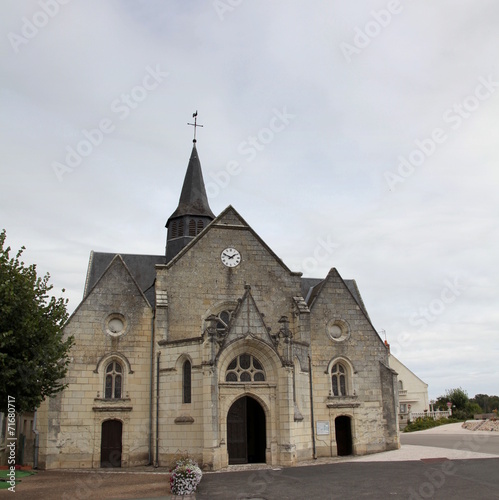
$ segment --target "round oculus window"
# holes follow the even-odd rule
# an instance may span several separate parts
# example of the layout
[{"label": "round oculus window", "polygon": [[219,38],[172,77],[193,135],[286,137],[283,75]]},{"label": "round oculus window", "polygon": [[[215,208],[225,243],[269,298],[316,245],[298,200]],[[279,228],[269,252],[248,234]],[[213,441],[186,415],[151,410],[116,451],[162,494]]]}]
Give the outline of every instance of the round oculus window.
[{"label": "round oculus window", "polygon": [[341,320],[330,320],[326,325],[326,329],[327,333],[332,340],[337,341],[343,341],[350,337],[350,331],[348,325],[345,321]]},{"label": "round oculus window", "polygon": [[114,314],[107,317],[106,324],[106,333],[112,336],[118,336],[124,333],[126,326],[125,320],[123,316],[119,314]]}]

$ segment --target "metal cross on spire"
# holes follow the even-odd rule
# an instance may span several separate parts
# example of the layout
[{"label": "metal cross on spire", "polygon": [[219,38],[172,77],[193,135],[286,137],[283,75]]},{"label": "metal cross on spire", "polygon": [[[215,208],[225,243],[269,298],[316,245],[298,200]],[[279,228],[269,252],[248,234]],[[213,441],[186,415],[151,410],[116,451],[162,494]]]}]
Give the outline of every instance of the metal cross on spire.
[{"label": "metal cross on spire", "polygon": [[190,125],[194,127],[194,137],[193,142],[196,143],[196,128],[199,127],[203,127],[203,125],[201,125],[197,124],[197,119],[198,111],[196,110],[194,114],[193,112],[194,123],[188,123],[188,125]]}]

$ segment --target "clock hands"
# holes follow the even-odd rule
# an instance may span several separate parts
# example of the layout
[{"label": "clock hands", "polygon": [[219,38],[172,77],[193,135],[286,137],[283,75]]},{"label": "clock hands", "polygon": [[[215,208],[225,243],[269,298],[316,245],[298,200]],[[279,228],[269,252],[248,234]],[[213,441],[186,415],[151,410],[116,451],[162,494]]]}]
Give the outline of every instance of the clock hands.
[{"label": "clock hands", "polygon": [[228,267],[231,268],[235,267],[240,264],[241,260],[241,256],[238,250],[232,247],[228,247],[223,250],[221,254],[221,259],[223,264]]}]

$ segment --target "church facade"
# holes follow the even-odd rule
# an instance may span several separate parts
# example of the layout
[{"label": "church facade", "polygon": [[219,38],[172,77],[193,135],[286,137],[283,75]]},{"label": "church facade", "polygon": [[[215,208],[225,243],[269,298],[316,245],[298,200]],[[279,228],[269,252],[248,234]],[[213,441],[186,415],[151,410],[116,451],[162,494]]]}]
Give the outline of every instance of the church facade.
[{"label": "church facade", "polygon": [[44,402],[38,412],[40,468],[76,468],[127,467],[150,464],[168,465],[181,454],[189,453],[205,469],[217,470],[230,464],[259,463],[286,466],[317,457],[372,453],[399,448],[397,379],[388,362],[389,351],[372,325],[354,280],[344,280],[334,267],[324,279],[304,278],[300,273],[291,271],[231,205],[216,217],[209,207],[197,151],[194,143],[177,209],[168,220],[165,255],[138,255],[91,252],[83,300],[68,321],[64,331],[75,338],[64,392]]}]

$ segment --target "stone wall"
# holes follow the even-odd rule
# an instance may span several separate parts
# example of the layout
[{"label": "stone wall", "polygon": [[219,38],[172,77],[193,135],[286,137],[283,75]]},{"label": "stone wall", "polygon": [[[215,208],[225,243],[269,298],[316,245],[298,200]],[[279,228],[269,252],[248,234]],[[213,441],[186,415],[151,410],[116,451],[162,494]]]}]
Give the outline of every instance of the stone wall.
[{"label": "stone wall", "polygon": [[[40,446],[39,463],[41,468],[83,468],[100,467],[101,426],[103,421],[115,418],[123,423],[122,450],[122,467],[149,463],[149,398],[151,383],[151,356],[152,310],[130,275],[121,258],[116,257],[102,278],[74,313],[65,329],[65,335],[75,335],[75,344],[70,353],[71,361],[66,379],[67,389],[56,397],[44,402],[39,411]],[[122,396],[118,399],[108,399],[104,398],[105,369],[112,360],[119,362],[123,369]],[[109,328],[109,320],[118,317],[123,319],[124,331],[120,334],[114,334]]]},{"label": "stone wall", "polygon": [[[315,421],[328,422],[330,434],[316,435],[318,456],[335,456],[338,452],[335,431],[335,422],[337,417],[346,416],[350,418],[354,454],[373,453],[387,449],[388,441],[392,447],[392,435],[398,443],[397,431],[387,427],[388,393],[384,399],[383,385],[380,372],[380,363],[388,364],[388,352],[381,339],[339,275],[334,268],[329,274],[311,307],[310,319],[311,329],[311,342]],[[332,393],[331,371],[336,363],[341,363],[346,372],[346,395],[336,395]],[[392,396],[392,408],[394,404]]]}]

